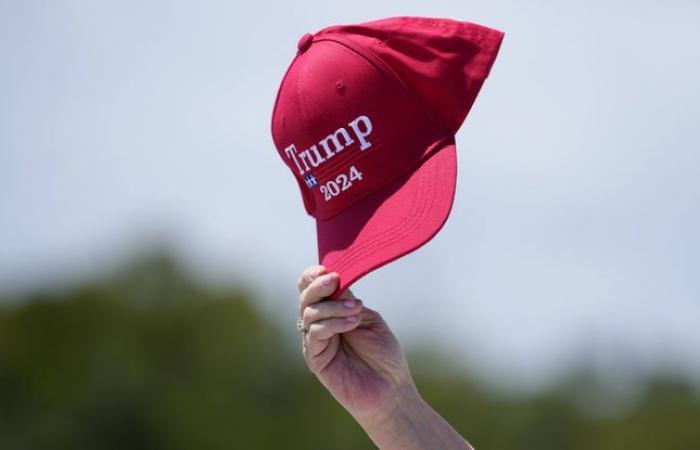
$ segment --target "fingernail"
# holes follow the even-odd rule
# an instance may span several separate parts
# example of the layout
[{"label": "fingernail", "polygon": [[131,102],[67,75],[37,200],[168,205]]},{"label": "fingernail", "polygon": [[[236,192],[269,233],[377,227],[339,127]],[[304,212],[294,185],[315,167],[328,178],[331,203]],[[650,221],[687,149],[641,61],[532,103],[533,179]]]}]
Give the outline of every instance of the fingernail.
[{"label": "fingernail", "polygon": [[327,286],[331,285],[331,284],[333,280],[333,275],[331,274],[327,274],[329,275],[325,275],[321,283],[322,285]]},{"label": "fingernail", "polygon": [[345,307],[350,309],[355,307],[357,303],[357,301],[353,299],[349,299],[344,301],[344,305]]},{"label": "fingernail", "polygon": [[349,322],[356,322],[358,320],[358,316],[356,315],[352,315],[354,316],[350,316],[346,317],[346,321]]}]

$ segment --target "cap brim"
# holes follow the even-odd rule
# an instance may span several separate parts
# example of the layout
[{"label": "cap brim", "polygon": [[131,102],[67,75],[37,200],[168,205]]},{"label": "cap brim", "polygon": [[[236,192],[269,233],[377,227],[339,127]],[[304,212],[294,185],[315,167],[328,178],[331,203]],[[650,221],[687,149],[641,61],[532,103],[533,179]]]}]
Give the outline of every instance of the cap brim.
[{"label": "cap brim", "polygon": [[454,197],[457,171],[455,140],[449,140],[415,171],[398,179],[366,197],[333,218],[323,221],[317,220],[318,247],[320,264],[326,267],[327,271],[340,273],[340,284],[333,297],[337,296],[364,275],[390,262],[415,250],[433,238],[442,227],[449,215]]}]

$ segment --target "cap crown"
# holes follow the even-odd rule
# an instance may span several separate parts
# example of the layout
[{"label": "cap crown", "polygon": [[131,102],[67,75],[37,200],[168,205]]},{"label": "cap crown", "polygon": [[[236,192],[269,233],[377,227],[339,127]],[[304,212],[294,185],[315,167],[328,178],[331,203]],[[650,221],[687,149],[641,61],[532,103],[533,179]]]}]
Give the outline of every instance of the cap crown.
[{"label": "cap crown", "polygon": [[396,17],[355,25],[342,25],[325,28],[314,35],[307,34],[298,42],[299,51],[281,83],[272,117],[272,134],[277,150],[299,183],[307,212],[321,221],[331,218],[366,196],[415,169],[447,140],[452,138],[465,119],[496,57],[503,37],[502,32],[468,22],[418,17]]},{"label": "cap crown", "polygon": [[308,213],[320,220],[331,218],[362,198],[418,166],[436,144],[450,135],[406,87],[392,69],[372,53],[339,34],[327,33],[317,35],[309,46],[308,38],[300,40],[300,51],[288,70],[280,87],[272,121],[272,133],[278,152],[298,181]]}]

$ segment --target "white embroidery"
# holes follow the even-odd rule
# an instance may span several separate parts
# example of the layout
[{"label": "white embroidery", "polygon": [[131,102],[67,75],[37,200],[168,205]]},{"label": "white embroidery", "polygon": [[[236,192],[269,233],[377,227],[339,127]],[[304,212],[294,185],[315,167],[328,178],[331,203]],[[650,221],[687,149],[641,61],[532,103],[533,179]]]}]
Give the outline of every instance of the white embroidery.
[{"label": "white embroidery", "polygon": [[[307,149],[298,152],[294,144],[286,147],[284,151],[288,159],[292,160],[299,171],[299,175],[303,175],[311,170],[312,167],[317,168],[347,147],[355,142],[351,135],[345,127],[341,127],[321,140]],[[348,124],[354,135],[360,145],[360,151],[364,151],[368,149],[372,146],[371,142],[367,140],[373,129],[371,121],[367,116],[361,115]],[[319,150],[319,145],[324,150],[325,158]]]}]

